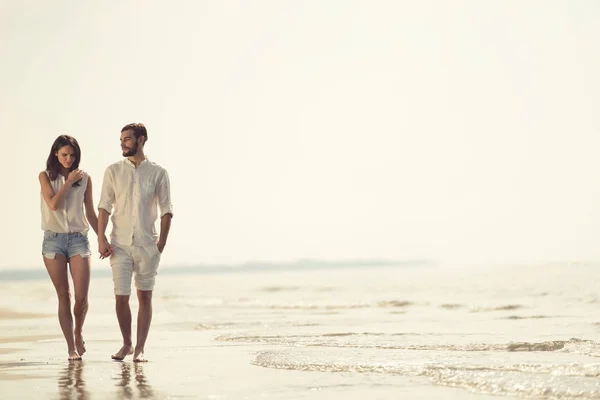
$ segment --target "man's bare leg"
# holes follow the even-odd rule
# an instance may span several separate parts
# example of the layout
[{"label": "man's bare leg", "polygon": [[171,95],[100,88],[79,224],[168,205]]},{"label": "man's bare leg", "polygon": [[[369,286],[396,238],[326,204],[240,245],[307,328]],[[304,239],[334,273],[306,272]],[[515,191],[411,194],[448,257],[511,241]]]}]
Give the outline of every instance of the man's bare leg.
[{"label": "man's bare leg", "polygon": [[80,357],[86,352],[85,343],[82,334],[83,326],[88,309],[88,294],[90,278],[90,260],[77,255],[78,256],[71,257],[69,261],[71,274],[73,281],[75,296],[75,302],[73,310],[75,321],[74,335],[75,343],[75,347]]},{"label": "man's bare leg", "polygon": [[60,326],[67,343],[68,351],[70,361],[75,360],[80,360],[81,358],[75,347],[75,342],[73,332],[73,318],[71,312],[71,305],[66,258],[62,255],[57,254],[54,259],[43,258],[45,265],[56,291],[58,299],[58,317]]},{"label": "man's bare leg", "polygon": [[123,346],[118,352],[111,356],[112,359],[120,361],[124,359],[128,355],[133,353],[131,334],[131,324],[132,320],[131,315],[131,311],[129,305],[129,295],[116,295],[116,313],[123,339]]},{"label": "man's bare leg", "polygon": [[152,291],[147,291],[137,290],[139,305],[137,324],[137,340],[134,355],[134,362],[143,362],[147,361],[144,356],[144,349],[152,318]]}]

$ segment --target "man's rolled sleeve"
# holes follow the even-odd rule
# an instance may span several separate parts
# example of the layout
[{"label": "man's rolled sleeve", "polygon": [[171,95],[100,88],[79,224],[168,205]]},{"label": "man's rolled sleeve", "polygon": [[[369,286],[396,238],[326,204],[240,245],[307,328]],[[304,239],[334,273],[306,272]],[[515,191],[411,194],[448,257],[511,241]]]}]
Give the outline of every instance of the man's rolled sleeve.
[{"label": "man's rolled sleeve", "polygon": [[170,182],[168,174],[166,170],[165,170],[161,180],[160,181],[158,187],[158,203],[160,211],[160,217],[162,218],[164,215],[169,214],[173,217],[173,208],[171,200],[170,187]]},{"label": "man's rolled sleeve", "polygon": [[114,185],[110,168],[107,168],[105,171],[102,188],[98,209],[105,209],[110,215],[112,212],[112,208],[114,203],[115,197]]}]

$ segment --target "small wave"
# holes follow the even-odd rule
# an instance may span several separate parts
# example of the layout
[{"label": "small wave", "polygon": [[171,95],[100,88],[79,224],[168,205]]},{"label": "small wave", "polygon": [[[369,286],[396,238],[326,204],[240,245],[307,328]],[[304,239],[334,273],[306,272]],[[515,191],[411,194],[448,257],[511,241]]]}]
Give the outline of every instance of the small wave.
[{"label": "small wave", "polygon": [[[399,333],[390,334],[365,332],[363,333],[329,333],[314,335],[274,335],[270,336],[264,335],[221,335],[215,338],[216,341],[240,342],[312,347],[328,347],[347,348],[370,349],[413,350],[463,351],[506,351],[507,346],[503,344],[493,344],[481,343],[458,345],[403,344],[391,339],[386,341],[381,339],[376,341],[366,342],[357,341],[356,339],[361,339],[372,336],[384,337],[385,336],[402,336],[413,335],[420,336],[423,334]],[[342,338],[347,340],[338,340]]]},{"label": "small wave", "polygon": [[448,303],[450,304],[444,304],[440,305],[440,308],[447,309],[455,309],[464,308],[464,305],[458,304]]},{"label": "small wave", "polygon": [[510,305],[505,305],[494,307],[476,307],[472,308],[471,312],[484,312],[503,311],[509,311],[516,310],[524,308],[524,306],[523,305],[513,304],[508,304]]},{"label": "small wave", "polygon": [[273,368],[305,370],[327,372],[367,372],[390,373],[409,375],[429,375],[433,372],[439,371],[458,372],[464,371],[479,372],[519,372],[537,374],[552,374],[556,376],[567,376],[596,378],[600,377],[600,363],[586,364],[541,364],[527,363],[500,365],[458,365],[454,363],[446,364],[438,362],[430,363],[417,363],[387,362],[379,362],[375,361],[360,363],[356,363],[350,360],[339,359],[319,362],[319,358],[328,356],[314,355],[312,360],[305,355],[301,357],[285,351],[262,351],[257,354],[252,364]]},{"label": "small wave", "polygon": [[536,343],[522,342],[512,343],[507,346],[507,351],[553,351],[563,349],[569,341],[547,341],[545,342]]},{"label": "small wave", "polygon": [[231,328],[237,325],[234,323],[218,323],[216,324],[200,324],[196,325],[196,330],[215,330],[227,328]]},{"label": "small wave", "polygon": [[574,399],[600,399],[600,391],[597,387],[597,378],[590,378],[579,376],[556,376],[556,372],[538,373],[527,373],[516,371],[483,371],[479,372],[465,371],[439,370],[431,375],[432,380],[435,384],[464,389],[474,393],[507,396],[513,396],[529,398],[539,398],[555,400]]},{"label": "small wave", "polygon": [[236,304],[228,304],[228,307],[234,308],[280,310],[311,310],[309,311],[320,310],[326,311],[339,310],[364,309],[371,308],[392,308],[392,309],[409,307],[415,304],[414,302],[403,300],[381,300],[383,301],[342,304],[316,304],[303,302],[268,304],[262,304],[258,302],[252,303],[241,304],[241,301]]},{"label": "small wave", "polygon": [[[315,310],[319,309],[319,306],[317,305],[304,304],[300,303],[296,303],[294,304],[280,304],[270,305],[266,305],[263,307],[267,309],[278,310]],[[264,308],[259,305],[257,305],[257,308]]]},{"label": "small wave", "polygon": [[390,301],[379,301],[377,304],[378,307],[386,308],[391,307],[398,307],[398,308],[410,306],[414,304],[415,303],[408,301],[404,301],[392,300]]},{"label": "small wave", "polygon": [[362,333],[326,333],[321,336],[326,337],[338,337],[357,336],[357,335],[364,336],[379,336],[386,335],[383,333],[373,333],[366,332]]},{"label": "small wave", "polygon": [[[218,341],[256,343],[279,345],[314,347],[403,350],[437,351],[480,352],[548,352],[561,350],[567,352],[583,354],[597,357],[600,350],[600,344],[592,341],[575,338],[566,341],[562,340],[539,342],[515,342],[507,344],[481,343],[453,344],[414,344],[398,343],[398,339],[394,340],[392,336],[424,335],[413,333],[396,333],[392,334],[368,332],[358,333],[347,332],[343,333],[328,333],[313,335],[274,335],[270,336],[254,335],[221,335],[214,339]],[[364,338],[375,336],[380,337],[377,341],[365,341]],[[385,339],[387,335],[389,339]]]},{"label": "small wave", "polygon": [[[339,338],[357,336],[367,337],[368,336],[382,336],[386,334],[382,333],[374,333],[366,332],[362,333],[342,332],[338,333],[334,332],[335,333],[326,333],[319,335],[305,335],[281,336],[275,335],[271,336],[253,335],[242,336],[228,335],[221,335],[216,337],[215,340],[229,342],[249,342],[275,344],[303,344],[309,346],[312,340],[312,339],[325,338]],[[319,345],[313,342],[312,346],[317,346]],[[402,334],[393,334],[397,336]]]},{"label": "small wave", "polygon": [[327,310],[350,309],[354,309],[367,308],[373,307],[369,304],[350,304],[346,305],[326,305],[322,307]]},{"label": "small wave", "polygon": [[[237,304],[237,307],[244,308],[260,308],[278,310],[276,309],[287,310],[340,310],[378,308],[388,308],[395,309],[411,307],[417,304],[407,300],[381,300],[374,302],[370,302],[343,304],[314,304],[301,302],[297,303],[262,304],[256,303],[245,305]],[[493,307],[484,307],[476,306],[472,307],[470,311],[474,313],[481,312],[513,311],[522,309],[526,307],[518,304],[509,304]],[[440,308],[449,310],[465,308],[466,306],[461,304],[447,303],[439,306]],[[539,316],[534,317],[539,319]]]},{"label": "small wave", "polygon": [[402,308],[414,305],[414,303],[410,301],[398,300],[388,300],[386,301],[379,301],[375,303],[363,303],[344,305],[328,305],[323,308],[327,309],[345,309],[368,308]]},{"label": "small wave", "polygon": [[300,354],[284,351],[265,351],[257,354],[252,364],[268,368],[295,370],[303,371],[359,373],[394,374],[409,376],[428,376],[434,384],[460,388],[476,393],[510,396],[539,397],[550,399],[600,399],[600,391],[597,384],[600,373],[600,364],[572,364],[564,365],[542,364],[474,365],[460,365],[435,361],[431,363],[414,363],[406,362],[401,359],[380,362],[376,360],[357,362],[359,358],[366,359],[373,358],[369,354],[340,356],[326,359],[332,355],[312,354]]},{"label": "small wave", "polygon": [[283,292],[296,291],[300,289],[300,287],[296,286],[268,286],[270,287],[265,287],[261,289],[261,291],[268,292]]},{"label": "small wave", "polygon": [[514,320],[533,319],[540,319],[553,318],[557,318],[559,317],[555,316],[538,315],[524,316],[512,315],[510,316],[502,318],[505,319]]},{"label": "small wave", "polygon": [[507,351],[522,352],[534,351],[539,352],[563,350],[564,352],[582,354],[590,356],[599,357],[600,344],[591,340],[585,340],[577,338],[572,338],[568,340],[563,340],[539,342],[529,343],[531,342],[516,342],[512,343],[507,346]]}]

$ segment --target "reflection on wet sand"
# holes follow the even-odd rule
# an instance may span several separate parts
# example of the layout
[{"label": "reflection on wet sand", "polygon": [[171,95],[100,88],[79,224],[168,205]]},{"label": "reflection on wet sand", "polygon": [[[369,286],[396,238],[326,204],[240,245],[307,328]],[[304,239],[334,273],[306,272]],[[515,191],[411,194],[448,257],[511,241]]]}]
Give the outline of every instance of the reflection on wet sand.
[{"label": "reflection on wet sand", "polygon": [[153,397],[154,394],[150,385],[144,374],[143,368],[144,368],[143,364],[139,363],[135,363],[134,366],[135,370],[135,374],[136,384],[138,390],[141,398],[148,398]]},{"label": "reflection on wet sand", "polygon": [[[120,362],[120,376],[116,378],[117,382],[116,386],[121,388],[121,394],[123,398],[131,399],[134,398],[151,398],[155,396],[150,385],[144,374],[142,363],[135,363],[133,364],[125,362]],[[135,382],[132,382],[132,374],[134,379]],[[134,393],[136,388],[138,393]]]},{"label": "reflection on wet sand", "polygon": [[58,380],[59,393],[61,399],[73,399],[82,400],[89,399],[89,394],[85,388],[85,382],[83,376],[84,362],[80,361],[75,362],[69,362],[66,368],[62,372]]}]

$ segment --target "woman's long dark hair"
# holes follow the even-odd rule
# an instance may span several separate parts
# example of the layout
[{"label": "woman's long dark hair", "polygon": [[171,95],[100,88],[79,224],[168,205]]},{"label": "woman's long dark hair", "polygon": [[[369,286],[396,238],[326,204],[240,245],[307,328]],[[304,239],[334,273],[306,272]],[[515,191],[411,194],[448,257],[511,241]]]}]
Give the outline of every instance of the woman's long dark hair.
[{"label": "woman's long dark hair", "polygon": [[[70,146],[74,149],[75,155],[75,160],[69,169],[69,172],[79,167],[81,156],[81,151],[78,143],[76,139],[67,135],[62,135],[57,137],[52,146],[46,164],[46,171],[48,171],[50,180],[54,180],[58,178],[60,171],[60,164],[56,154],[61,147]],[[72,185],[75,186],[80,186],[80,180]]]}]

